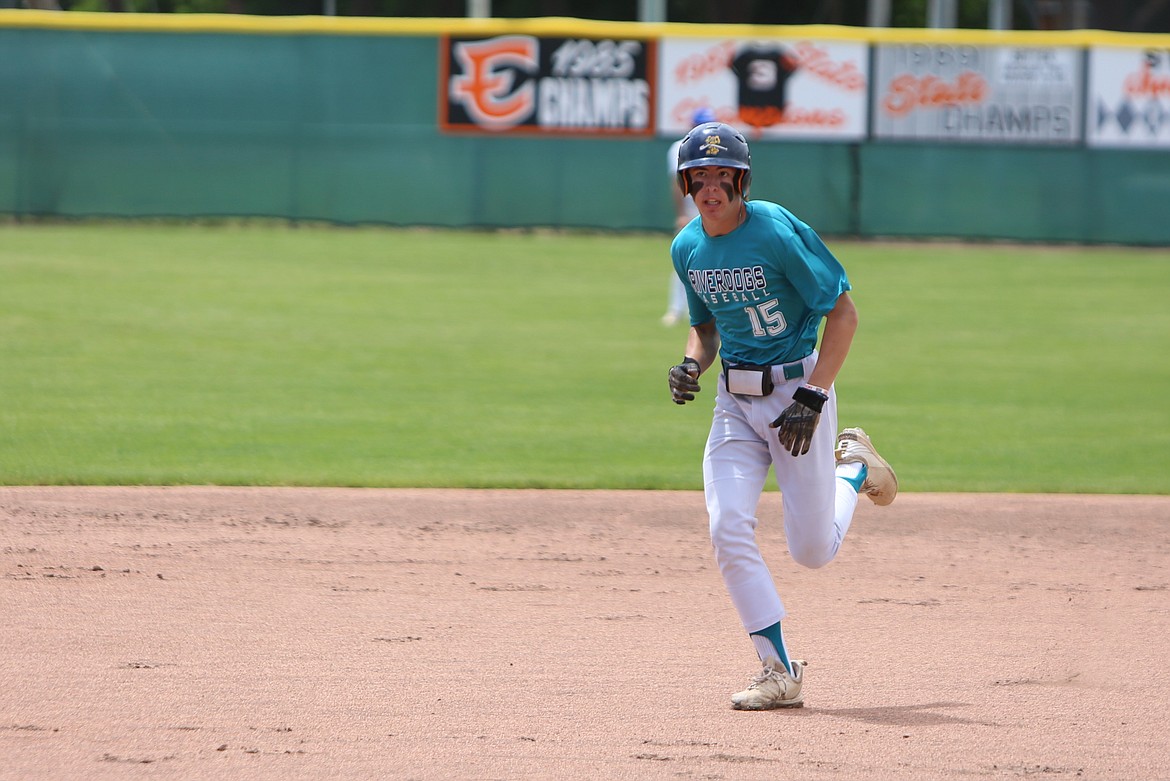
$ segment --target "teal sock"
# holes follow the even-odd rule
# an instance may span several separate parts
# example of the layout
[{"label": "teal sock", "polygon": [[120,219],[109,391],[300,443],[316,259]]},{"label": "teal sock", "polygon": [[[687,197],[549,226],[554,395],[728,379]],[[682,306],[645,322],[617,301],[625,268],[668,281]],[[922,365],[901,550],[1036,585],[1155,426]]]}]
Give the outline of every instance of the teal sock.
[{"label": "teal sock", "polygon": [[781,623],[777,623],[756,632],[748,633],[762,662],[770,657],[778,659],[791,675],[792,669],[783,638]]},{"label": "teal sock", "polygon": [[863,463],[857,462],[848,462],[838,466],[836,472],[836,476],[850,484],[858,494],[860,492],[868,473],[867,466]]}]

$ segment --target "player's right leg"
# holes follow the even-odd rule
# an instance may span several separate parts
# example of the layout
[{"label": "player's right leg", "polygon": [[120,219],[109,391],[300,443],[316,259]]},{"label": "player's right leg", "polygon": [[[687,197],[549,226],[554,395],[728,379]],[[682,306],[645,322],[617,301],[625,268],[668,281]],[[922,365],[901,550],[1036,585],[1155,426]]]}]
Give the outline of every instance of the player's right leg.
[{"label": "player's right leg", "polygon": [[770,572],[763,559],[756,539],[757,507],[771,464],[769,450],[746,418],[753,402],[749,400],[740,401],[727,392],[721,377],[715,410],[703,462],[705,496],[709,517],[711,539],[717,564],[727,590],[743,624],[749,633],[769,626],[783,619],[784,609]]},{"label": "player's right leg", "polygon": [[732,708],[746,710],[760,710],[799,706],[804,702],[801,693],[802,663],[789,662],[780,627],[785,610],[770,573],[761,555],[756,537],[758,503],[772,463],[767,444],[748,420],[748,416],[758,417],[760,400],[738,399],[728,394],[721,379],[712,426],[704,457],[704,480],[712,543],[725,586],[762,663],[763,671],[756,675],[747,689],[732,695]]}]

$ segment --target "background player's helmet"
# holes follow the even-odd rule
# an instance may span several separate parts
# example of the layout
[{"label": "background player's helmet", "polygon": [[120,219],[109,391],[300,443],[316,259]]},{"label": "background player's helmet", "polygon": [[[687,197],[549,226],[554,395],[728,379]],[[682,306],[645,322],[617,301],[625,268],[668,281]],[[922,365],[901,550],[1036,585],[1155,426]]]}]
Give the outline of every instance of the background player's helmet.
[{"label": "background player's helmet", "polygon": [[692,127],[701,124],[718,121],[714,111],[706,107],[701,107],[693,112],[691,120]]},{"label": "background player's helmet", "polygon": [[690,195],[690,186],[686,170],[697,167],[712,166],[728,167],[740,170],[735,185],[737,191],[746,201],[751,179],[750,151],[745,137],[733,127],[719,122],[707,122],[693,128],[683,140],[680,146],[677,167],[677,182],[684,196]]}]

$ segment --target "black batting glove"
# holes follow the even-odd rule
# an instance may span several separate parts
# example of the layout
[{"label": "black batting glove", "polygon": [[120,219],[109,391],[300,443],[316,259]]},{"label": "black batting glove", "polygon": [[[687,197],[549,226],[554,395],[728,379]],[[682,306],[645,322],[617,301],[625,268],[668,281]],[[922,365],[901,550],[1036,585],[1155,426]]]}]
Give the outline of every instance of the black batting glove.
[{"label": "black batting glove", "polygon": [[819,389],[807,385],[797,389],[793,395],[793,403],[789,406],[770,424],[770,428],[777,428],[779,443],[795,457],[805,454],[809,451],[813,435],[819,422],[819,416],[828,397],[827,393]]},{"label": "black batting glove", "polygon": [[673,401],[677,404],[681,405],[696,398],[694,394],[701,390],[700,386],[697,381],[700,371],[700,366],[695,359],[685,356],[683,362],[670,368],[668,376],[668,381]]}]

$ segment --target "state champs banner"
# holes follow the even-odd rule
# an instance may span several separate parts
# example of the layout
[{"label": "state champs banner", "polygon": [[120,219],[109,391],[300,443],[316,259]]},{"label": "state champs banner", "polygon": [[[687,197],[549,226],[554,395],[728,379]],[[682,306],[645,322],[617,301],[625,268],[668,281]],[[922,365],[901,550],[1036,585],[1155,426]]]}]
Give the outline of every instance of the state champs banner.
[{"label": "state champs banner", "polygon": [[719,120],[732,124],[751,138],[791,138],[850,141],[864,138],[867,131],[868,46],[861,42],[829,42],[800,39],[668,39],[659,42],[658,95],[659,134],[679,138],[691,129],[691,118],[700,107],[712,110]]},{"label": "state champs banner", "polygon": [[1106,48],[1090,49],[1090,73],[1087,142],[1091,146],[1170,148],[1170,49]]},{"label": "state champs banner", "polygon": [[1072,144],[1081,140],[1083,73],[1081,52],[1073,47],[1040,47],[980,46],[961,44],[900,44],[876,46],[873,87],[873,138],[895,139],[1011,143]]},{"label": "state champs banner", "polygon": [[654,41],[626,39],[558,38],[523,35],[503,35],[485,38],[445,36],[440,47],[439,124],[443,130],[486,133],[597,134],[609,136],[647,136],[653,134],[652,76],[655,47]]}]

